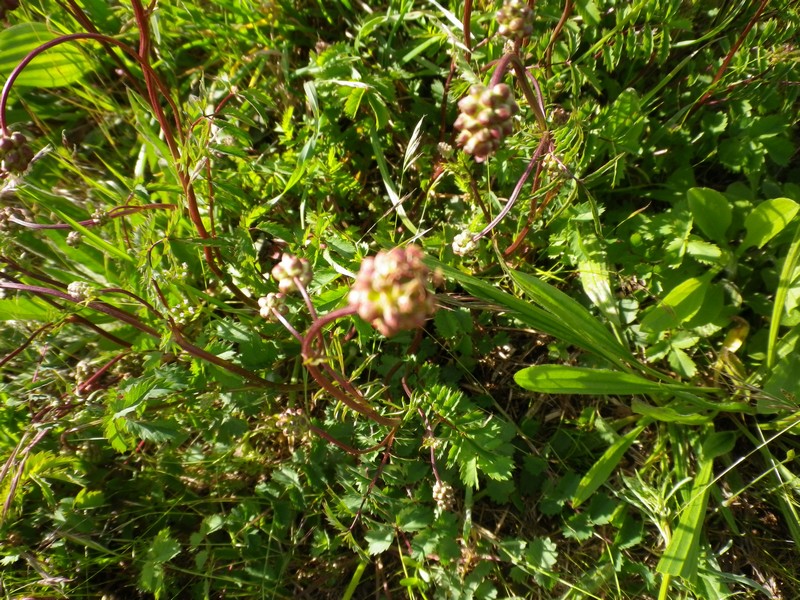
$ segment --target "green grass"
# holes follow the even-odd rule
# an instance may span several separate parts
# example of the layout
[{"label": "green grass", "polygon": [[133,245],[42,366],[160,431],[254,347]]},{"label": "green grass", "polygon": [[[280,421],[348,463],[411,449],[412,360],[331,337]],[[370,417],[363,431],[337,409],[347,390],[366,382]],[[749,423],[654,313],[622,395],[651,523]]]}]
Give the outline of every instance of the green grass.
[{"label": "green grass", "polygon": [[[436,598],[649,599],[796,598],[800,593],[797,548],[800,541],[798,334],[800,327],[799,11],[794,2],[710,4],[691,0],[535,2],[532,36],[507,46],[497,33],[500,2],[221,1],[159,4],[34,0],[9,13],[0,40],[1,80],[43,42],[51,47],[20,71],[0,103],[0,127],[23,134],[37,157],[24,173],[1,171],[0,218],[0,593],[3,598]],[[365,258],[414,243],[424,250],[438,309],[421,328],[386,338],[358,315],[348,293]],[[455,142],[459,103],[473,84],[508,83],[520,110],[511,133],[484,162],[464,153]],[[313,278],[287,297],[280,318],[258,300],[280,290],[271,270],[285,252],[307,261]]]}]

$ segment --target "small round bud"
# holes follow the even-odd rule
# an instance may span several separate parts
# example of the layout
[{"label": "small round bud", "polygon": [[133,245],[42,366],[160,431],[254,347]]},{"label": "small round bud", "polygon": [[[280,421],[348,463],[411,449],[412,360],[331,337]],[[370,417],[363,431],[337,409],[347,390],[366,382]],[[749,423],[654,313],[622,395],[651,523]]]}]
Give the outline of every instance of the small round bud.
[{"label": "small round bud", "polygon": [[276,311],[281,314],[285,314],[287,311],[287,307],[285,301],[285,297],[283,294],[270,293],[258,299],[259,313],[261,317],[267,320],[272,320],[276,317],[272,311]]},{"label": "small round bud", "polygon": [[433,498],[437,505],[438,510],[443,511],[448,511],[452,509],[455,501],[455,495],[453,487],[449,484],[441,481],[436,481],[433,486],[432,491]]},{"label": "small round bud", "polygon": [[82,235],[77,231],[71,231],[67,236],[65,242],[68,246],[73,247],[77,247],[81,244],[82,240]]},{"label": "small round bud", "polygon": [[98,225],[104,225],[109,221],[109,217],[107,212],[101,209],[96,209],[92,214],[92,220]]},{"label": "small round bud", "polygon": [[[472,155],[478,163],[483,161],[500,146],[503,139],[513,131],[513,117],[520,110],[513,98],[510,87],[502,82],[489,88],[479,85],[472,85],[469,95],[459,102],[460,113],[453,127],[459,131],[455,141],[466,153]],[[463,109],[468,107],[469,111]]]}]

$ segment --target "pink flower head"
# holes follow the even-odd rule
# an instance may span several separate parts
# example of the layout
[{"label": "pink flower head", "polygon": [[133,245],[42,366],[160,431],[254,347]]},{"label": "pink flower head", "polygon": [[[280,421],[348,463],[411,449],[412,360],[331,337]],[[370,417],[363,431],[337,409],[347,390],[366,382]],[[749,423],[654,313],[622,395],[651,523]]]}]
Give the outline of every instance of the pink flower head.
[{"label": "pink flower head", "polygon": [[417,246],[411,245],[404,248],[395,248],[364,259],[357,277],[348,297],[349,305],[357,309],[359,316],[374,326],[379,332],[388,337],[401,331],[421,327],[428,318],[432,315],[436,308],[433,294],[427,287],[431,272],[423,262],[423,251]]}]

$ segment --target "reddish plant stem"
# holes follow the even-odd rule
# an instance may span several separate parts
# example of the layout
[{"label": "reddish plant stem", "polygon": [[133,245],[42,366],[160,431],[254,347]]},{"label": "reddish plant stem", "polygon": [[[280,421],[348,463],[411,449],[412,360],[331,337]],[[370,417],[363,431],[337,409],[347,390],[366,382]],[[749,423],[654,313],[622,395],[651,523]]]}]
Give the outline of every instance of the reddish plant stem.
[{"label": "reddish plant stem", "polygon": [[292,336],[302,344],[303,342],[303,337],[279,311],[273,308],[271,311],[273,316],[289,331]]},{"label": "reddish plant stem", "polygon": [[[66,318],[67,322],[77,323],[94,331],[103,337],[114,343],[127,348],[131,347],[131,344],[104,330],[87,319],[79,315],[73,314]],[[45,277],[38,277],[34,274],[24,272],[28,276],[58,287],[63,287],[63,284]],[[63,306],[51,298],[44,296],[42,300],[61,311],[65,310]],[[6,273],[0,272],[1,277],[18,284],[22,284],[22,281]],[[4,257],[0,257],[3,260],[18,271],[23,272],[16,264]]]},{"label": "reddish plant stem", "polygon": [[123,352],[114,357],[99,369],[90,377],[77,386],[75,391],[76,395],[82,395],[96,383],[110,368],[124,357],[126,353]]},{"label": "reddish plant stem", "polygon": [[755,25],[768,4],[769,0],[761,0],[758,8],[739,36],[733,47],[729,51],[717,71],[708,89],[702,97],[697,102],[696,106],[702,105],[709,99],[718,83],[727,69],[734,56],[743,43],[747,35]]},{"label": "reddish plant stem", "polygon": [[[532,194],[531,205],[526,222],[522,229],[514,241],[504,252],[505,257],[511,256],[520,246],[530,230],[530,227],[537,213],[538,204],[534,193],[539,187],[540,179],[543,168],[542,161],[538,162],[532,185]],[[541,206],[543,207],[546,205],[546,201]]]},{"label": "reddish plant stem", "polygon": [[393,427],[399,425],[399,420],[385,417],[376,412],[356,388],[350,386],[350,390],[357,392],[355,397],[351,397],[342,390],[334,386],[320,371],[315,364],[317,357],[312,348],[312,342],[321,332],[322,327],[340,318],[355,315],[358,311],[353,307],[347,306],[331,312],[313,322],[304,338],[301,350],[305,367],[320,386],[348,407],[368,417],[379,424]]},{"label": "reddish plant stem", "polygon": [[472,0],[465,0],[463,22],[465,45],[467,49],[466,60],[469,61],[471,56],[471,24],[472,4]]},{"label": "reddish plant stem", "polygon": [[155,78],[159,85],[159,89],[167,100],[173,112],[177,115],[177,107],[165,87],[160,83],[151,67],[147,63],[141,62],[137,53],[125,43],[104,34],[88,33],[76,33],[61,36],[40,45],[26,55],[14,68],[6,81],[0,93],[0,132],[4,135],[8,135],[7,118],[7,104],[10,91],[16,80],[29,63],[42,53],[52,48],[64,43],[81,40],[92,40],[104,43],[117,47],[137,61],[144,72]]},{"label": "reddish plant stem", "polygon": [[456,63],[454,58],[451,62],[450,70],[445,82],[444,85],[442,102],[440,110],[440,122],[439,143],[443,142],[447,128],[446,118],[447,114],[447,104],[449,92],[453,77],[456,71]]},{"label": "reddish plant stem", "polygon": [[430,460],[433,473],[437,482],[441,484],[441,478],[436,465],[435,448],[435,439],[433,430],[427,417],[422,410],[418,408],[418,412],[424,422],[426,430],[426,436],[429,440],[430,452]]},{"label": "reddish plant stem", "polygon": [[[117,207],[112,209],[106,213],[109,219],[117,218],[144,211],[150,209],[167,209],[171,210],[177,207],[173,204],[162,204],[155,203],[141,206],[129,206]],[[8,221],[25,228],[35,230],[57,230],[72,229],[72,225],[63,223],[45,224],[30,222],[11,216]],[[89,228],[103,224],[98,220],[93,218],[85,220],[77,221],[79,225]]]},{"label": "reddish plant stem", "polygon": [[352,455],[361,455],[373,452],[391,443],[397,430],[397,426],[395,426],[385,438],[378,444],[366,449],[357,449],[337,439],[326,431],[308,422],[309,429],[316,434]]},{"label": "reddish plant stem", "polygon": [[[112,342],[125,348],[131,348],[132,344],[104,330],[84,317],[74,314],[67,317],[67,321],[80,324]],[[56,306],[62,307],[56,303],[52,303]],[[47,298],[43,298],[43,300],[50,300]]]},{"label": "reddish plant stem", "polygon": [[101,312],[118,320],[124,322],[145,333],[153,337],[160,339],[160,335],[156,330],[141,322],[138,318],[131,314],[111,306],[103,302],[93,301],[85,302],[81,299],[64,292],[40,286],[7,282],[0,282],[0,289],[9,289],[28,292],[41,296],[50,296],[59,298],[75,304],[83,305],[96,311]]},{"label": "reddish plant stem", "polygon": [[546,131],[543,136],[526,169],[518,181],[510,197],[501,211],[482,231],[473,237],[473,241],[479,240],[493,229],[507,214],[516,202],[524,186],[534,167],[540,160],[545,150],[549,146],[550,140],[550,133]]},{"label": "reddish plant stem", "polygon": [[[81,305],[105,314],[130,325],[152,337],[160,340],[162,337],[160,333],[151,327],[143,323],[135,316],[110,305],[104,302],[94,301],[85,302],[67,293],[39,286],[6,282],[0,282],[0,289],[10,289],[29,292],[39,295],[57,297],[70,302]],[[242,367],[208,352],[188,342],[177,328],[171,328],[172,340],[188,354],[216,365],[262,387],[283,391],[296,391],[306,389],[302,384],[294,385],[278,384],[264,379]]]},{"label": "reddish plant stem", "polygon": [[544,63],[547,75],[552,74],[552,55],[555,43],[564,27],[572,11],[573,5],[573,0],[566,0],[561,16],[558,22],[552,32],[544,54]]},{"label": "reddish plant stem", "polygon": [[48,329],[52,328],[55,325],[52,323],[48,323],[36,329],[26,340],[11,352],[1,359],[0,360],[0,368],[2,367],[16,356],[26,349],[36,338]]},{"label": "reddish plant stem", "polygon": [[[8,494],[4,503],[2,511],[0,515],[0,524],[4,521],[7,514],[16,495],[16,490],[23,474],[25,465],[32,449],[42,440],[49,430],[49,428],[44,428],[38,432],[34,438],[26,447],[22,452],[22,457],[16,464],[17,471],[9,487]],[[3,471],[0,475],[0,482],[4,478],[11,464],[16,460],[17,452],[19,445],[14,453],[4,467]]]},{"label": "reddish plant stem", "polygon": [[[67,0],[68,7],[61,0],[57,0],[58,4],[65,10],[72,15],[75,19],[87,32],[99,34],[100,33],[89,18],[78,4],[73,0]],[[119,56],[112,51],[112,47],[107,43],[101,41],[101,44],[107,53],[117,65],[118,69],[125,75],[128,83],[132,86],[139,96],[144,98],[145,94],[139,85],[136,79]]]},{"label": "reddish plant stem", "polygon": [[366,502],[389,460],[391,447],[397,428],[395,427],[379,445],[373,448],[377,449],[385,446],[385,450],[380,464],[368,487],[357,512],[349,529],[352,532],[361,516]]}]

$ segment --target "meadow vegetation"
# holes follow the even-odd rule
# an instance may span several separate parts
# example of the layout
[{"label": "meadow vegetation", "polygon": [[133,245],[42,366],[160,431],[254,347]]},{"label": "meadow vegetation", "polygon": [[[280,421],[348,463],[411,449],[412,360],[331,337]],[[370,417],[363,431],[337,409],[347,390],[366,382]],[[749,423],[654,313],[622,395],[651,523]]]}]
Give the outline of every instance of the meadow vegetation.
[{"label": "meadow vegetation", "polygon": [[0,598],[197,598],[700,599],[800,597],[800,215],[800,5],[790,0],[385,0],[178,0],[31,0],[0,5],[0,247]]}]

